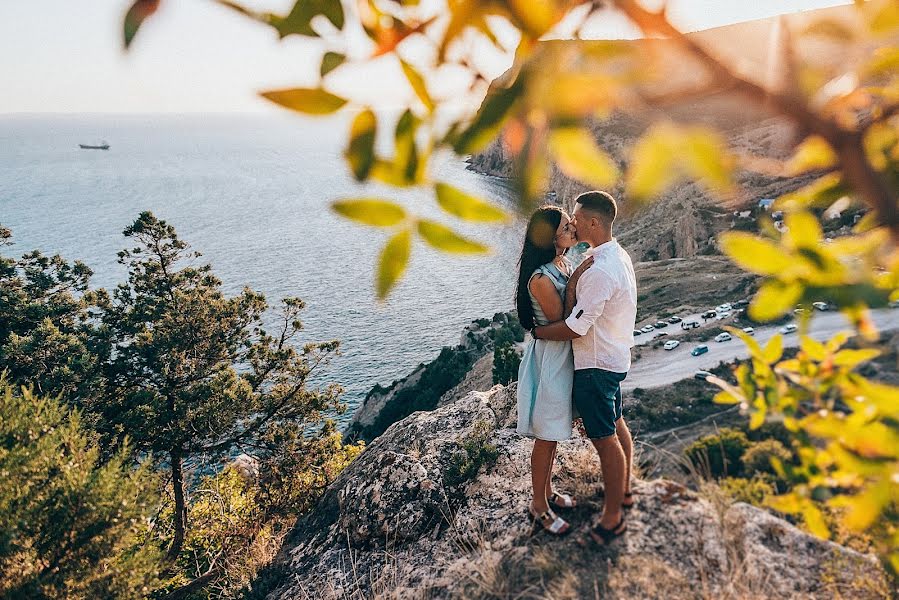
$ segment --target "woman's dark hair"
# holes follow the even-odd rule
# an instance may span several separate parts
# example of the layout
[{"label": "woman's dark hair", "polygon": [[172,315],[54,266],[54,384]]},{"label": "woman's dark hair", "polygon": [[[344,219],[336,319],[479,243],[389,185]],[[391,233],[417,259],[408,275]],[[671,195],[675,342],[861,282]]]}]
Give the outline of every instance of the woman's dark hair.
[{"label": "woman's dark hair", "polygon": [[559,207],[547,205],[539,208],[534,212],[529,221],[519,262],[519,271],[516,298],[516,303],[519,321],[525,329],[530,330],[536,325],[532,303],[528,290],[528,286],[531,276],[538,267],[552,261],[556,255],[554,240],[556,232],[560,224],[564,213]]}]

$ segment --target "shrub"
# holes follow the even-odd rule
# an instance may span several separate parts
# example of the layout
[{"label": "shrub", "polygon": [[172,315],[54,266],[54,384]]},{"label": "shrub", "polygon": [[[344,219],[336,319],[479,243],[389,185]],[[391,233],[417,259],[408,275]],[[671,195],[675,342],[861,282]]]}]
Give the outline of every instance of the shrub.
[{"label": "shrub", "polygon": [[0,598],[84,599],[103,598],[144,598],[154,583],[161,562],[153,548],[137,545],[157,498],[147,491],[154,488],[153,478],[145,467],[131,468],[125,449],[102,463],[99,449],[82,425],[79,411],[68,410],[59,400],[35,396],[29,391],[19,392],[4,380],[0,380],[0,553]]},{"label": "shrub", "polygon": [[745,433],[739,430],[724,428],[717,434],[705,436],[696,441],[685,449],[684,454],[694,467],[704,475],[716,478],[741,475],[743,471],[742,455],[750,445]]},{"label": "shrub", "polygon": [[507,385],[513,381],[517,381],[521,358],[515,346],[509,343],[494,348],[493,379],[493,383]]},{"label": "shrub", "polygon": [[745,452],[742,458],[744,469],[747,474],[761,473],[775,475],[776,473],[772,465],[772,458],[776,458],[782,463],[786,463],[792,460],[792,454],[780,441],[773,439],[768,439],[752,444]]},{"label": "shrub", "polygon": [[495,445],[486,443],[491,431],[490,424],[480,420],[475,426],[473,431],[463,439],[459,449],[452,454],[444,474],[444,482],[447,487],[455,488],[476,476],[479,471],[483,466],[493,464],[499,456],[499,451]]},{"label": "shrub", "polygon": [[776,494],[774,486],[766,476],[755,475],[750,479],[730,477],[724,479],[721,483],[721,487],[730,498],[736,502],[743,502],[760,507],[764,505],[765,498]]}]

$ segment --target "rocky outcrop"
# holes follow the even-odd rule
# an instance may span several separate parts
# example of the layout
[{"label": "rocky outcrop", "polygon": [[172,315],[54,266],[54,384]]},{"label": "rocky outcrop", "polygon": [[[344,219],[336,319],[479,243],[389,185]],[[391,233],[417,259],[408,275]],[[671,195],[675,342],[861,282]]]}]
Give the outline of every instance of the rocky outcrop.
[{"label": "rocky outcrop", "polygon": [[639,481],[636,508],[628,516],[628,532],[608,548],[583,547],[579,542],[601,502],[597,459],[587,440],[578,439],[560,444],[556,472],[558,485],[578,495],[583,505],[568,515],[575,531],[564,539],[533,532],[525,516],[530,494],[529,458],[531,442],[515,433],[515,385],[474,393],[434,411],[416,413],[393,425],[331,484],[316,509],[302,518],[264,579],[268,599],[349,597],[438,598],[536,597],[553,598],[607,597],[662,598],[774,597],[779,598],[879,597],[885,588],[882,573],[873,558],[809,536],[787,522],[757,508],[707,499],[671,481]]}]

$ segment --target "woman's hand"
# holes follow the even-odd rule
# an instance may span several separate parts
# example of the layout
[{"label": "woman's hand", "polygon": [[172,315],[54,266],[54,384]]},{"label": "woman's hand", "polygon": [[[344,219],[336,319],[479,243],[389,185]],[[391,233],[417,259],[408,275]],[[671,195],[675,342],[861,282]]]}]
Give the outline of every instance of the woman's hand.
[{"label": "woman's hand", "polygon": [[590,256],[580,264],[576,270],[572,274],[567,283],[566,288],[563,314],[566,319],[570,315],[576,303],[576,295],[577,283],[583,272],[592,266],[594,262],[594,257]]}]

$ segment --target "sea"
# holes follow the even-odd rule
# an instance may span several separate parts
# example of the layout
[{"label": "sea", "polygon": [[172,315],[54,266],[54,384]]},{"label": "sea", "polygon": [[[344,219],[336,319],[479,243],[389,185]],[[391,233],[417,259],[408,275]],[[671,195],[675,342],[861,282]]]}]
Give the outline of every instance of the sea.
[{"label": "sea", "polygon": [[[340,339],[342,352],[310,384],[340,383],[348,411],[336,419],[346,426],[354,409],[376,383],[388,384],[435,357],[443,346],[456,346],[466,323],[512,308],[516,266],[525,224],[504,181],[470,172],[462,158],[449,154],[435,156],[430,176],[490,200],[515,215],[507,225],[487,225],[462,222],[440,211],[430,188],[398,189],[377,184],[359,184],[352,178],[342,157],[349,124],[347,115],[314,119],[282,113],[247,115],[0,115],[0,224],[12,229],[14,245],[1,250],[7,257],[35,249],[86,263],[93,271],[92,286],[110,288],[127,279],[125,267],[117,263],[117,251],[130,246],[121,231],[147,209],[168,222],[213,268],[227,294],[236,294],[245,286],[264,293],[272,307],[286,296],[298,296],[306,302],[300,343]],[[486,256],[457,256],[440,253],[417,239],[406,274],[384,303],[375,300],[374,279],[377,257],[390,232],[349,222],[328,209],[334,199],[373,197],[395,200],[412,213],[448,224],[461,233],[491,246]],[[92,144],[108,141],[110,150],[79,150],[79,143]],[[389,152],[389,129],[379,132],[379,150]]]}]

